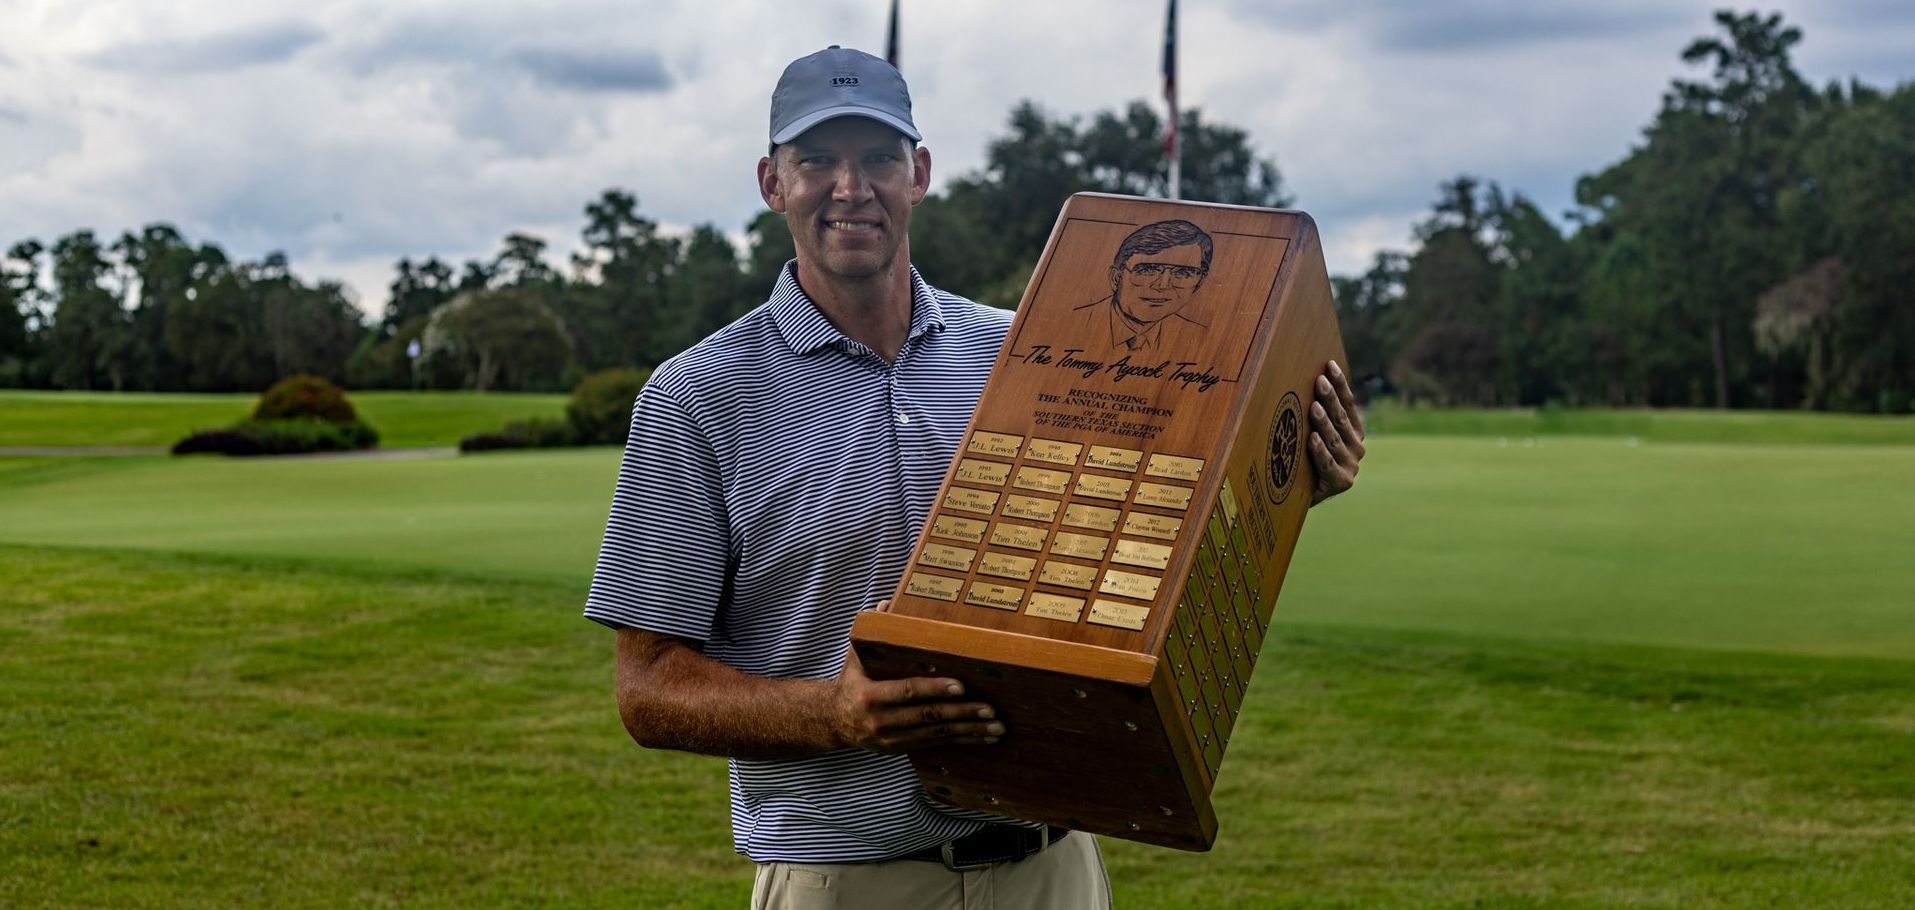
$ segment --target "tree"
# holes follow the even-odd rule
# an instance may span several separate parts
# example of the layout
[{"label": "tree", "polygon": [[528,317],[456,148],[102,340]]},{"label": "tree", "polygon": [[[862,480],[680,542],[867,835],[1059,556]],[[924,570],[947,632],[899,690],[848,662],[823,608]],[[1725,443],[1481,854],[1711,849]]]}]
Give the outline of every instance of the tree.
[{"label": "tree", "polygon": [[40,305],[45,292],[39,283],[43,247],[35,240],[16,242],[0,260],[0,387],[22,387],[32,385],[35,379],[34,368],[38,353],[38,325],[42,319]]},{"label": "tree", "polygon": [[124,389],[131,377],[135,347],[130,318],[107,283],[112,267],[91,231],[81,230],[58,240],[52,250],[54,306],[47,338],[47,358],[51,382],[58,387],[81,389],[107,388],[117,391]]},{"label": "tree", "polygon": [[492,264],[492,281],[495,286],[518,287],[540,284],[556,284],[561,278],[543,259],[546,242],[536,237],[520,232],[511,232],[504,238],[503,247]]},{"label": "tree", "polygon": [[416,265],[408,258],[400,259],[396,267],[397,275],[389,287],[389,299],[381,325],[381,332],[389,337],[402,324],[427,316],[435,309],[450,300],[458,291],[452,268],[435,256],[431,256]]},{"label": "tree", "polygon": [[675,317],[662,335],[661,356],[670,356],[697,342],[743,313],[740,290],[744,280],[736,250],[728,239],[708,224],[696,227],[684,247],[683,259],[671,273],[668,283],[669,312]]},{"label": "tree", "polygon": [[637,196],[624,190],[606,189],[597,200],[585,205],[586,224],[581,235],[584,249],[572,258],[577,287],[558,301],[558,309],[570,331],[575,357],[586,372],[618,366],[655,365],[671,345],[663,337],[668,294],[667,281],[681,254],[677,239],[659,236],[656,223],[639,215]]},{"label": "tree", "polygon": [[432,376],[456,375],[459,386],[481,392],[493,390],[557,390],[570,360],[570,343],[561,321],[537,295],[524,287],[465,293],[432,313],[422,334],[421,370]]},{"label": "tree", "polygon": [[[748,301],[761,301],[768,299],[787,263],[795,257],[795,244],[783,215],[768,210],[761,212],[747,224],[748,252],[746,257],[744,282],[741,292]],[[917,237],[918,214],[913,215],[913,236]],[[921,203],[918,212],[924,212],[927,203]],[[913,251],[915,257],[918,248],[915,243]]]},{"label": "tree", "polygon": [[[913,261],[931,281],[957,293],[1007,306],[1017,304],[1065,201],[1072,193],[1090,191],[1160,196],[1167,190],[1168,164],[1163,153],[1163,122],[1146,102],[1134,101],[1121,111],[1099,112],[1085,126],[1077,117],[1052,117],[1028,99],[1012,108],[1007,134],[990,141],[983,170],[952,180],[944,194],[928,198],[913,216]],[[1255,153],[1244,130],[1206,122],[1194,108],[1182,114],[1184,197],[1193,200],[1268,206],[1288,205],[1276,163]]]},{"label": "tree", "polygon": [[1401,352],[1389,368],[1392,381],[1410,397],[1428,397],[1445,404],[1497,404],[1506,397],[1499,383],[1503,370],[1497,336],[1497,305],[1501,292],[1502,275],[1489,247],[1490,213],[1503,204],[1500,190],[1492,183],[1484,193],[1477,178],[1463,175],[1443,184],[1431,217],[1415,229],[1422,246],[1406,260],[1401,303],[1392,308],[1390,332],[1401,344]]},{"label": "tree", "polygon": [[[1612,167],[1579,181],[1577,194],[1602,242],[1619,246],[1593,257],[1590,293],[1597,310],[1612,317],[1611,327],[1630,335],[1633,355],[1653,365],[1643,372],[1650,403],[1698,403],[1704,389],[1717,407],[1727,407],[1748,390],[1753,370],[1753,319],[1756,296],[1788,274],[1789,254],[1779,246],[1779,199],[1801,176],[1792,141],[1813,109],[1814,97],[1793,69],[1787,52],[1801,39],[1800,30],[1782,25],[1779,13],[1765,17],[1721,11],[1714,18],[1727,37],[1698,38],[1681,55],[1686,63],[1713,65],[1709,81],[1677,81],[1667,93],[1642,145]],[[1635,316],[1632,295],[1650,294],[1643,302],[1658,317],[1655,325],[1617,321]]]},{"label": "tree", "polygon": [[[1811,229],[1798,239],[1809,260],[1804,269],[1770,293],[1802,285],[1820,268],[1839,274],[1835,288],[1820,287],[1798,300],[1818,300],[1824,310],[1809,337],[1822,347],[1824,362],[1810,366],[1806,404],[1856,410],[1907,411],[1915,397],[1915,308],[1909,305],[1910,288],[1915,286],[1915,85],[1906,85],[1886,94],[1855,85],[1845,97],[1837,88],[1823,101],[1823,117],[1804,142],[1803,163],[1808,176],[1784,202],[1787,222]],[[1834,257],[1834,265],[1827,265],[1815,256]]]},{"label": "tree", "polygon": [[197,284],[229,264],[224,251],[211,244],[194,247],[172,224],[156,223],[145,226],[139,233],[125,232],[111,248],[124,275],[122,306],[131,313],[134,348],[135,385],[148,389],[177,389],[185,385],[180,364],[172,357],[163,340],[168,309],[190,295]]},{"label": "tree", "polygon": [[344,382],[347,361],[364,331],[359,312],[336,281],[307,286],[291,273],[285,256],[273,252],[257,263],[241,263],[218,271],[195,285],[194,293],[174,303],[168,310],[165,337],[167,348],[184,369],[189,389],[208,391],[261,390],[280,378],[297,373],[309,373]]},{"label": "tree", "polygon": [[1353,386],[1378,392],[1387,386],[1387,366],[1396,347],[1387,334],[1394,317],[1394,309],[1402,299],[1407,256],[1387,250],[1375,254],[1370,268],[1358,277],[1332,277],[1333,296],[1348,363],[1349,378]]}]

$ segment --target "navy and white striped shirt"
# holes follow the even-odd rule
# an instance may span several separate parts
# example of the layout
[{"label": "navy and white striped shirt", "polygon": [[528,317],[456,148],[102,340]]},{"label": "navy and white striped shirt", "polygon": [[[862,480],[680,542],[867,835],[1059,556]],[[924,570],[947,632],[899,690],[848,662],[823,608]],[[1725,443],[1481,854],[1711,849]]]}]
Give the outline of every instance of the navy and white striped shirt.
[{"label": "navy and white striped shirt", "polygon": [[[633,627],[702,642],[706,656],[748,673],[777,678],[830,679],[840,672],[854,616],[893,593],[1014,315],[935,290],[912,269],[913,308],[907,340],[892,363],[835,329],[800,288],[789,263],[768,302],[659,367],[639,396],[585,615],[611,627]],[[736,850],[756,861],[845,862],[889,858],[972,832],[989,816],[935,805],[923,796],[906,758],[851,749],[794,760],[731,760],[729,776]]]}]

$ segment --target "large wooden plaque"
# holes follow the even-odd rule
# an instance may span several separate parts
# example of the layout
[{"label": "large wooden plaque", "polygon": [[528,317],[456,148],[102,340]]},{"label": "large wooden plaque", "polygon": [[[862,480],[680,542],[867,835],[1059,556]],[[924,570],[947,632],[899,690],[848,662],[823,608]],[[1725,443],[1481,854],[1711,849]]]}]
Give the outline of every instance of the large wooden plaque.
[{"label": "large wooden plaque", "polygon": [[1065,204],[889,610],[859,615],[851,637],[872,677],[950,675],[997,708],[1009,731],[997,745],[925,750],[911,756],[922,784],[940,802],[1097,833],[1198,851],[1212,846],[1218,827],[1210,797],[1310,499],[1314,476],[1307,449],[1312,383],[1329,361],[1345,362],[1320,245],[1312,220],[1300,212],[1079,194]]}]

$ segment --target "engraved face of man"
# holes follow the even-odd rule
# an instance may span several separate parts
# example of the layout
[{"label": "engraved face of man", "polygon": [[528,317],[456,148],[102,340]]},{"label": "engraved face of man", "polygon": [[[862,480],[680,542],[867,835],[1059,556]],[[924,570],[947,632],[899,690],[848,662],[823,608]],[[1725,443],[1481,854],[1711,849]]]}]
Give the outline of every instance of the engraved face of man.
[{"label": "engraved face of man", "polygon": [[1132,321],[1149,324],[1179,312],[1188,304],[1203,276],[1201,249],[1193,243],[1170,248],[1154,254],[1136,256],[1125,264],[1118,286],[1114,288],[1114,299],[1119,309]]},{"label": "engraved face of man", "polygon": [[1183,310],[1190,302],[1207,274],[1212,246],[1209,236],[1188,221],[1175,220],[1147,225],[1132,233],[1120,246],[1112,265],[1112,303],[1127,320],[1139,326],[1148,326]]}]

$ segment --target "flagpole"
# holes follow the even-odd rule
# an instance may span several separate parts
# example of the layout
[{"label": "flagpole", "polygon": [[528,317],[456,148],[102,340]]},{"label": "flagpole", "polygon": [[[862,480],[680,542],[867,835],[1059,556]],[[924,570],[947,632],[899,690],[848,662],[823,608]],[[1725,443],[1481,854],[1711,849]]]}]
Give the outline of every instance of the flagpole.
[{"label": "flagpole", "polygon": [[1167,195],[1171,200],[1181,199],[1181,163],[1176,71],[1176,31],[1177,7],[1176,0],[1169,0],[1163,57],[1164,79],[1164,88],[1168,109],[1168,126],[1166,148],[1169,158]]},{"label": "flagpole", "polygon": [[901,70],[900,63],[899,32],[899,0],[892,0],[887,31],[886,54],[886,59],[893,67]]}]

